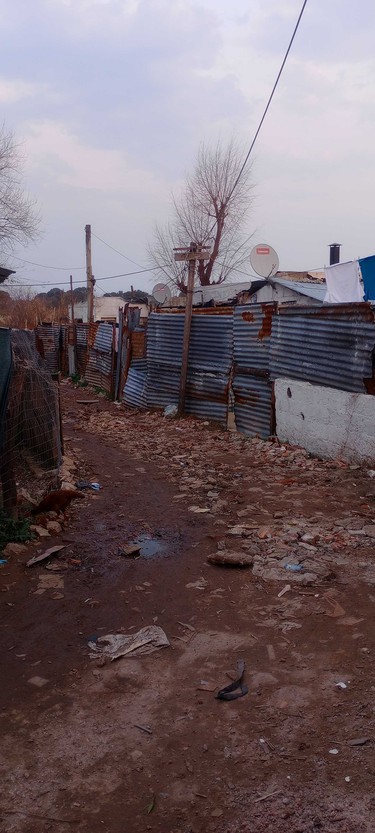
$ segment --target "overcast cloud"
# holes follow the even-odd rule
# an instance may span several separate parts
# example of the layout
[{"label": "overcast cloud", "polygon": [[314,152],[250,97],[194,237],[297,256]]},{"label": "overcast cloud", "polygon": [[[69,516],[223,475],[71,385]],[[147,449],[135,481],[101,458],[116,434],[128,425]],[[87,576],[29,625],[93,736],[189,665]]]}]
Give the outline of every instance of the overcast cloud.
[{"label": "overcast cloud", "polygon": [[[236,135],[245,148],[250,143],[279,68],[302,4],[298,0],[59,0],[0,0],[2,39],[2,72],[0,76],[0,99],[4,122],[23,143],[28,190],[36,197],[42,216],[43,234],[38,243],[15,253],[20,258],[66,269],[60,272],[12,261],[19,283],[52,282],[59,286],[73,272],[75,280],[84,284],[84,237],[84,224],[91,223],[93,232],[142,266],[148,263],[147,249],[155,222],[169,217],[171,190],[177,193],[203,139],[212,142]],[[375,91],[375,7],[371,1],[341,0],[309,0],[290,56],[254,152],[253,173],[256,197],[249,227],[255,242],[268,242],[278,250],[281,269],[313,269],[327,263],[329,242],[342,242],[342,260],[375,253],[373,194]],[[130,271],[134,265],[93,239],[93,270],[97,277]],[[102,288],[111,291],[132,285],[150,289],[153,277],[144,275],[102,282]]]}]

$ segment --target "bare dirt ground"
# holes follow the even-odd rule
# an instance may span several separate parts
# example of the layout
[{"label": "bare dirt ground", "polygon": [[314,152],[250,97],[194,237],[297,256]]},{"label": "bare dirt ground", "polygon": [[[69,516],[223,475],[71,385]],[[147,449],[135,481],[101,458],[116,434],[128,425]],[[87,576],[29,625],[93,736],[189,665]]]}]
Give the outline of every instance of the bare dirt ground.
[{"label": "bare dirt ground", "polygon": [[[305,452],[226,433],[197,420],[167,421],[159,414],[136,413],[63,384],[66,454],[76,462],[73,479],[99,480],[104,488],[69,507],[63,532],[35,543],[0,569],[1,658],[3,671],[0,694],[1,768],[0,829],[9,833],[70,830],[88,833],[204,833],[374,833],[374,734],[375,485],[366,468],[313,460]],[[108,633],[134,633],[148,624],[163,627],[171,645],[151,655],[124,658],[104,664],[90,657],[88,642]],[[214,698],[217,690],[230,683],[239,659],[245,659],[248,695],[229,703]],[[206,562],[208,554],[235,550],[252,555],[253,568],[217,567]],[[53,544],[67,545],[51,563],[25,568],[27,559]],[[136,559],[119,556],[119,548],[144,535],[142,555]],[[96,404],[79,405],[77,399],[96,398]]]}]

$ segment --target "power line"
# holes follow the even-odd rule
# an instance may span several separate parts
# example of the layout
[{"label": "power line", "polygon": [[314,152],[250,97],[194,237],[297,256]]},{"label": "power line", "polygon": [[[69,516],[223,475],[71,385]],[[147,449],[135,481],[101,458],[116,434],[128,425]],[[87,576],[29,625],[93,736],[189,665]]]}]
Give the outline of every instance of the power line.
[{"label": "power line", "polygon": [[105,245],[110,249],[118,254],[122,257],[135,265],[140,266],[138,267],[143,268],[142,265],[128,257],[129,256],[125,255],[114,247],[101,238],[93,232],[91,232],[92,236],[93,237],[94,237]]},{"label": "power line", "polygon": [[[236,188],[237,187],[250,156],[260,132],[277,87],[284,68],[297,32],[308,0],[304,0],[286,52],[276,79],[259,124],[242,165],[227,199],[225,203],[228,203]],[[216,220],[209,232],[210,236],[216,225]]]},{"label": "power line", "polygon": [[30,265],[36,266],[40,268],[44,268],[53,270],[73,272],[74,271],[83,270],[87,267],[83,266],[79,267],[63,267],[51,266],[34,262],[27,260],[21,258],[12,254],[0,252],[1,255],[5,257],[10,257],[14,259]]},{"label": "power line", "polygon": [[304,0],[303,4],[294,29],[287,49],[278,74],[259,124],[247,154],[242,165],[228,198],[229,200],[238,184],[249,158],[257,139],[276,90],[294,40],[300,24],[307,2],[307,0]]},{"label": "power line", "polygon": [[[140,269],[141,270],[116,275],[106,276],[98,278],[94,278],[96,282],[100,281],[116,279],[122,277],[128,277],[148,272],[155,271],[157,267],[148,267],[150,268]],[[45,286],[51,286],[55,288],[56,284],[50,282],[48,283],[38,282],[40,283],[31,283],[25,284],[13,283],[9,285],[16,285],[23,288]],[[60,281],[60,286],[66,285],[70,285],[70,281]],[[80,282],[76,280],[72,282],[76,284]]]}]

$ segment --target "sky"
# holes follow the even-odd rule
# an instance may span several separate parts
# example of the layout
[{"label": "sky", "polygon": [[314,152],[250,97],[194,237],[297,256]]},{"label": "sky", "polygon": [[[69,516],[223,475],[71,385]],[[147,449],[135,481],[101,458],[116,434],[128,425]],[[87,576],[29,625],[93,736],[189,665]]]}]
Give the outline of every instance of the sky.
[{"label": "sky", "polygon": [[[235,137],[246,152],[257,128],[301,8],[302,0],[55,0],[0,0],[2,55],[0,75],[0,101],[3,122],[21,144],[25,162],[25,189],[36,199],[42,222],[40,238],[26,248],[18,247],[8,264],[17,271],[14,281],[20,286],[46,283],[64,288],[71,272],[75,285],[85,284],[85,224],[91,224],[93,269],[99,293],[135,287],[150,291],[156,280],[152,273],[100,280],[147,267],[155,222],[166,223],[171,214],[171,193],[179,194],[202,141],[212,144]],[[277,250],[281,270],[316,270],[329,262],[328,244],[340,242],[342,261],[375,254],[374,216],[375,4],[370,0],[308,0],[288,61],[252,155],[252,177],[255,198],[247,226],[255,244],[267,243]],[[48,287],[37,286],[34,291],[47,291]]]}]

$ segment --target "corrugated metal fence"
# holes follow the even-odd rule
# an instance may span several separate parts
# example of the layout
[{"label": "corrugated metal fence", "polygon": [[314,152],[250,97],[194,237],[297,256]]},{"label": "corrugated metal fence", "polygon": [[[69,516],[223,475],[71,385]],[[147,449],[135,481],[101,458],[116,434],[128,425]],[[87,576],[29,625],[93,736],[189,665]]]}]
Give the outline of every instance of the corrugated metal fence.
[{"label": "corrugated metal fence", "polygon": [[[193,314],[189,358],[186,406],[187,413],[215,420],[226,426],[230,386],[233,392],[236,428],[247,436],[267,437],[274,431],[273,380],[279,377],[287,377],[350,391],[375,393],[375,380],[373,376],[373,352],[375,348],[375,315],[369,304],[330,305],[319,307],[282,307],[269,303],[235,307],[232,315],[215,315],[208,309]],[[184,314],[150,314],[147,341],[147,359],[132,362],[124,392],[124,403],[140,407],[161,407],[178,402],[184,321]]]},{"label": "corrugated metal fence", "polygon": [[114,383],[114,356],[115,324],[101,322],[97,323],[89,324],[88,339],[88,353],[85,374],[85,380],[91,385],[105,390],[108,394],[112,394]]},{"label": "corrugated metal fence", "polygon": [[357,304],[330,305],[319,307],[310,307],[280,308],[278,315],[274,317],[272,332],[270,358],[271,378],[285,377],[353,392],[365,392],[364,379],[372,379],[372,355],[375,345],[375,336],[374,313],[368,304]]},{"label": "corrugated metal fence", "polygon": [[[186,412],[204,418],[215,420],[226,426],[227,419],[229,387],[233,350],[233,315],[193,315],[192,322],[187,383]],[[168,314],[152,313],[148,320],[147,343],[147,366],[143,363],[133,363],[124,389],[124,400],[126,404],[147,407],[164,407],[169,404],[178,404],[179,387],[181,370],[184,318],[184,314]]]},{"label": "corrugated metal fence", "polygon": [[258,436],[265,438],[269,436],[272,430],[272,385],[270,381],[269,362],[269,356],[273,315],[276,309],[276,304],[255,304],[236,307],[234,314],[234,370],[233,377],[234,407],[236,426],[238,430],[248,436]]}]

